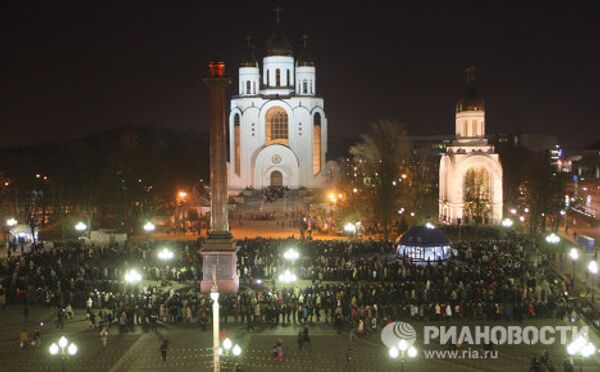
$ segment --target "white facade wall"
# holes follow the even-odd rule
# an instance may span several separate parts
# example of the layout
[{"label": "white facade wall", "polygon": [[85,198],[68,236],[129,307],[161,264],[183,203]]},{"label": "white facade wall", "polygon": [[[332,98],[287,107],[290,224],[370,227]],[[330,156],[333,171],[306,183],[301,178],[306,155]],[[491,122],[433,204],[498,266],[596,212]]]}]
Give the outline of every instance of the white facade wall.
[{"label": "white facade wall", "polygon": [[485,116],[484,112],[480,111],[464,111],[456,114],[455,123],[455,133],[457,138],[462,138],[483,137],[485,134]]},{"label": "white facade wall", "polygon": [[260,89],[260,72],[258,67],[241,67],[239,70],[239,84],[238,95],[255,95],[259,93]]},{"label": "white facade wall", "polygon": [[296,69],[296,94],[301,95],[314,95],[316,90],[316,72],[314,66],[298,66]]},{"label": "white facade wall", "polygon": [[268,56],[263,59],[263,77],[262,79],[263,85],[266,89],[271,88],[277,88],[276,81],[276,71],[279,70],[280,74],[280,82],[279,87],[293,87],[295,83],[294,58],[289,56]]},{"label": "white facade wall", "polygon": [[[228,168],[228,180],[230,193],[234,193],[249,187],[257,189],[270,186],[271,172],[278,171],[283,174],[283,184],[291,188],[305,187],[310,188],[319,188],[324,180],[327,145],[327,118],[325,114],[323,98],[315,96],[316,89],[315,70],[313,66],[298,67],[298,74],[295,73],[293,57],[281,56],[268,56],[263,59],[263,76],[257,78],[263,83],[258,95],[246,95],[244,81],[257,79],[254,68],[240,67],[240,94],[231,100],[231,109],[229,117],[230,149]],[[288,115],[288,144],[267,144],[266,119],[267,112],[274,107],[282,108]],[[314,138],[313,123],[315,112],[321,115],[321,150],[319,155],[321,159],[321,172],[314,174],[313,168]],[[234,125],[236,115],[239,115],[240,131],[240,174],[236,174]],[[296,76],[312,79],[312,94],[296,94]],[[274,71],[277,67],[282,71],[290,70],[289,86],[286,71],[280,74],[280,87],[275,87]],[[269,79],[270,86],[265,86],[267,82],[264,74],[270,70],[273,75]]]}]

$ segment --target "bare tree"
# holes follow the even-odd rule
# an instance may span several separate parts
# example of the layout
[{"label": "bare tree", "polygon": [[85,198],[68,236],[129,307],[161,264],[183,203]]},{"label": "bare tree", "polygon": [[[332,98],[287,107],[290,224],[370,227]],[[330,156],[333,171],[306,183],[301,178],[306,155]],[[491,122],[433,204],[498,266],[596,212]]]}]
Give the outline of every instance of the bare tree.
[{"label": "bare tree", "polygon": [[381,120],[372,124],[369,133],[362,135],[360,141],[351,147],[350,152],[356,165],[365,176],[365,180],[372,189],[374,209],[374,219],[382,224],[385,241],[389,239],[390,226],[392,215],[397,209],[400,190],[398,186],[398,181],[401,177],[402,171],[407,165],[408,149],[406,132],[404,126],[398,122],[389,120]]}]

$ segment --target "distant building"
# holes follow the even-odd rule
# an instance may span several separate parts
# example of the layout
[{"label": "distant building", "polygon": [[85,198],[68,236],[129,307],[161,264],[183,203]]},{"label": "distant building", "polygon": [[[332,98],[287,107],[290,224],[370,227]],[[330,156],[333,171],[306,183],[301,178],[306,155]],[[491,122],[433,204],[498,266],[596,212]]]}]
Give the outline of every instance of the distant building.
[{"label": "distant building", "polygon": [[452,135],[412,135],[408,137],[408,141],[410,146],[413,151],[423,150],[427,150],[431,151],[432,155],[440,157],[444,155],[446,151],[446,146],[451,145],[455,137]]},{"label": "distant building", "polygon": [[600,148],[590,148],[582,151],[580,156],[573,157],[572,162],[572,171],[577,174],[580,178],[589,179],[600,179]]},{"label": "distant building", "polygon": [[468,68],[466,72],[467,84],[464,94],[459,100],[456,106],[455,127],[455,138],[451,144],[446,147],[446,152],[440,160],[439,179],[439,220],[444,223],[457,224],[488,223],[497,224],[501,222],[503,210],[503,171],[498,154],[494,150],[494,146],[490,145],[485,136],[485,117],[484,100],[478,93],[474,84],[474,68]]}]

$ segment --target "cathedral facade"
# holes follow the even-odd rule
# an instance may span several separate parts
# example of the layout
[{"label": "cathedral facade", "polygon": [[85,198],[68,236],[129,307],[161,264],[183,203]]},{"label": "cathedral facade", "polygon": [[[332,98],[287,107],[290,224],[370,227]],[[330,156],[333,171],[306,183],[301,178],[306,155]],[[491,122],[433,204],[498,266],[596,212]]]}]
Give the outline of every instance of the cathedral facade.
[{"label": "cathedral facade", "polygon": [[301,187],[312,188],[319,188],[324,180],[325,158],[327,150],[327,119],[324,108],[324,100],[317,95],[316,68],[307,51],[305,37],[303,46],[296,58],[292,45],[277,22],[276,30],[267,41],[265,55],[260,66],[253,50],[249,45],[248,51],[239,68],[239,83],[237,94],[232,98],[229,119],[229,142],[228,185],[230,194],[248,188],[261,189],[271,186],[283,186],[293,189]]},{"label": "cathedral facade", "polygon": [[446,154],[440,159],[439,180],[439,222],[450,224],[500,224],[503,213],[503,170],[498,155],[485,137],[485,112],[484,101],[475,88],[474,79],[474,67],[466,70],[467,85],[464,93],[457,103],[455,121],[455,138],[452,144],[447,147]]}]

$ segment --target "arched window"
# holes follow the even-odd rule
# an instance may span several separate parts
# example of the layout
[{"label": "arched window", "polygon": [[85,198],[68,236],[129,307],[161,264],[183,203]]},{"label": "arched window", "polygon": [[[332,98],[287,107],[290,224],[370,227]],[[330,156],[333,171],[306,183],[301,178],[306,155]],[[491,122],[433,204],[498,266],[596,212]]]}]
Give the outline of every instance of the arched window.
[{"label": "arched window", "polygon": [[239,177],[240,173],[241,167],[240,161],[241,159],[240,152],[240,118],[239,114],[235,114],[234,117],[234,166],[235,172]]},{"label": "arched window", "polygon": [[246,81],[246,94],[251,94],[251,83],[248,79],[248,81]]},{"label": "arched window", "polygon": [[313,82],[311,79],[309,82],[310,88],[309,90],[310,94],[314,94],[313,89]]},{"label": "arched window", "polygon": [[291,82],[290,71],[288,68],[286,71],[286,86],[290,86],[292,85]]},{"label": "arched window", "polygon": [[302,85],[302,93],[305,94],[306,94],[308,89],[307,80],[303,80]]},{"label": "arched window", "polygon": [[256,82],[254,81],[253,80],[252,85],[253,94],[256,94]]},{"label": "arched window", "polygon": [[275,72],[275,77],[276,87],[280,87],[281,83],[281,76],[280,69],[276,69]]},{"label": "arched window", "polygon": [[269,86],[270,86],[270,70],[267,70],[266,77],[266,85]]},{"label": "arched window", "polygon": [[314,114],[313,121],[313,174],[316,175],[321,171],[321,116],[318,112]]},{"label": "arched window", "polygon": [[279,143],[288,144],[288,116],[285,110],[280,107],[273,107],[267,112],[266,117],[266,144]]}]

